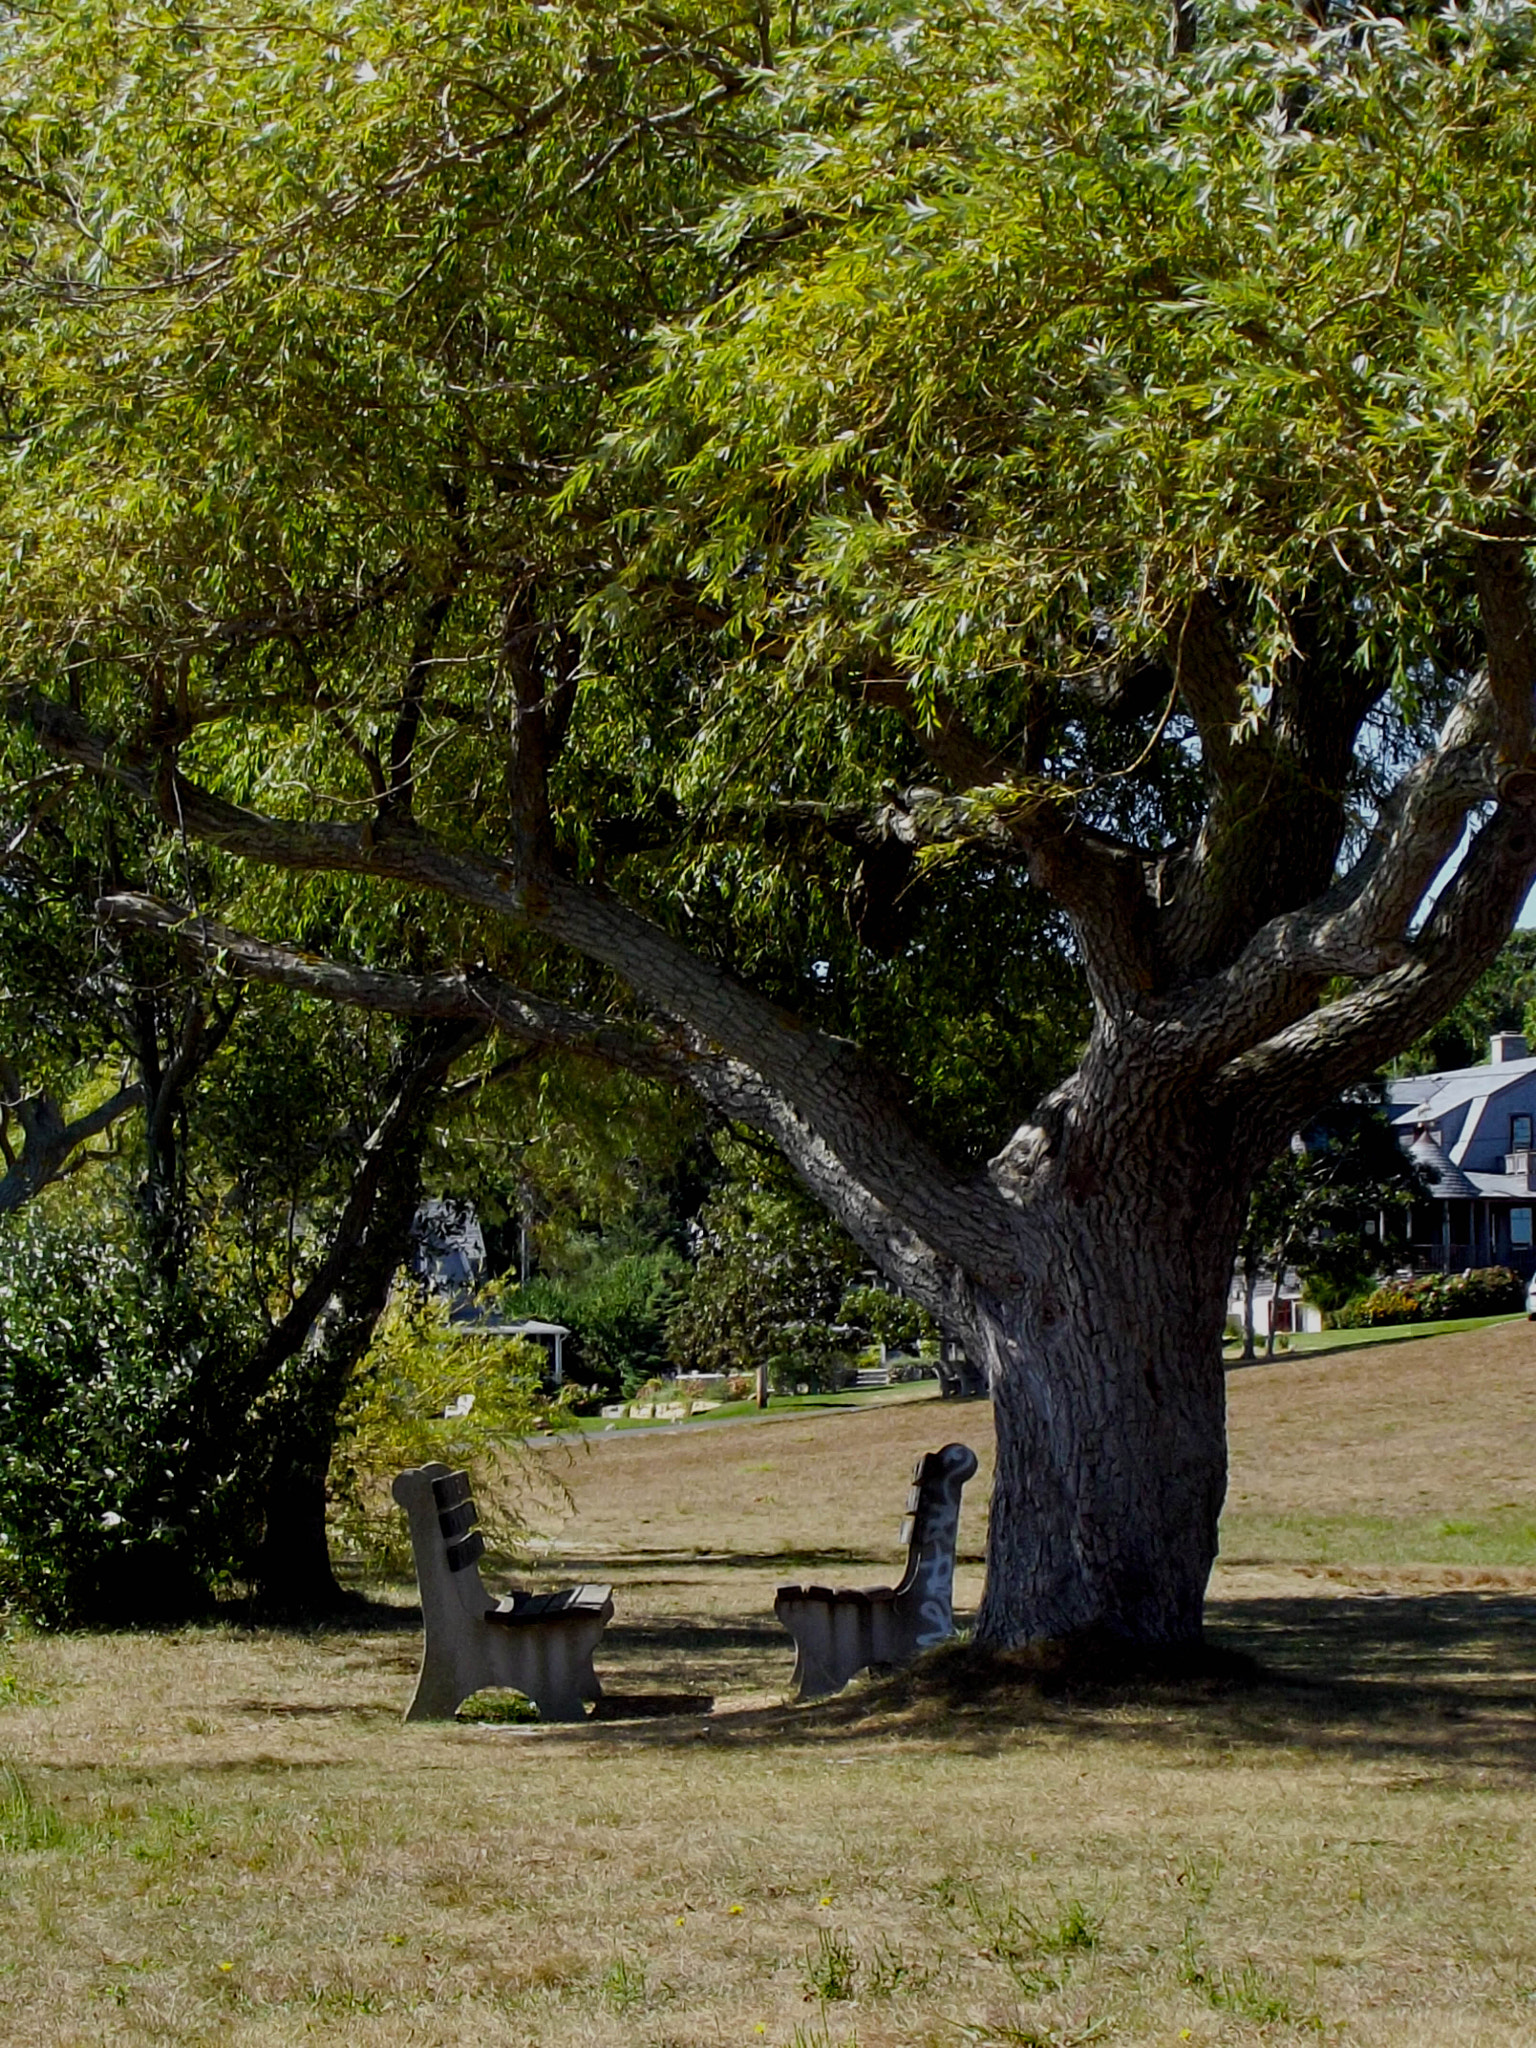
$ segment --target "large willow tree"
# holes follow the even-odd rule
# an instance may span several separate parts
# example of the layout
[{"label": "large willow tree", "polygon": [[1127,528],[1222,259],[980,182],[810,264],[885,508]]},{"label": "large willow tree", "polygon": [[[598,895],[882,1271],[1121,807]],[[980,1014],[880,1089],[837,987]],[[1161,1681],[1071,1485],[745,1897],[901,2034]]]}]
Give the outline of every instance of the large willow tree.
[{"label": "large willow tree", "polygon": [[[1322,6],[1162,7],[1107,0],[802,10],[786,19],[695,11],[320,5],[297,15],[220,0],[195,16],[21,10],[7,22],[6,611],[17,816],[53,771],[111,779],[215,855],[219,901],[107,901],[101,915],[172,924],[219,963],[387,1009],[465,1016],[675,1080],[775,1144],[886,1275],[929,1307],[990,1374],[1000,1442],[981,1637],[1001,1645],[1101,1629],[1145,1644],[1196,1636],[1226,1477],[1219,1331],[1251,1183],[1299,1120],[1434,1022],[1494,956],[1536,872],[1532,159],[1536,15],[1520,3],[1396,19]],[[1074,1071],[1062,1058],[1064,960],[1092,1001]]]}]

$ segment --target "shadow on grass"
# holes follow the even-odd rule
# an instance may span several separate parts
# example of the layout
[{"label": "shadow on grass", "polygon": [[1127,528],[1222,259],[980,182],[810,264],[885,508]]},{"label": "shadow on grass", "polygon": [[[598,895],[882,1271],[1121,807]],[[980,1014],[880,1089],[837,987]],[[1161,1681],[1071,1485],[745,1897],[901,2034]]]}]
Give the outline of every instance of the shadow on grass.
[{"label": "shadow on grass", "polygon": [[[701,1726],[697,1720],[540,1732],[540,1739],[662,1746],[705,1739],[719,1745],[911,1743],[985,1755],[1032,1731],[1158,1748],[1188,1756],[1246,1746],[1396,1763],[1418,1775],[1449,1776],[1475,1772],[1527,1779],[1536,1769],[1536,1602],[1527,1597],[1460,1592],[1408,1597],[1300,1597],[1212,1604],[1207,1642],[1193,1656],[1129,1671],[1119,1653],[1093,1643],[1028,1655],[990,1656],[957,1642],[931,1654],[909,1671],[862,1679],[829,1702],[722,1710]],[[701,1657],[719,1646],[714,1628],[629,1631],[632,1651],[650,1644],[675,1673],[690,1648]]]},{"label": "shadow on grass", "polygon": [[271,1611],[245,1599],[222,1600],[213,1614],[193,1620],[189,1626],[209,1625],[247,1630],[269,1635],[309,1637],[421,1633],[422,1615],[414,1581],[402,1582],[402,1591],[409,1590],[409,1604],[376,1599],[357,1593],[349,1593],[341,1604],[313,1612],[284,1613]]},{"label": "shadow on grass", "polygon": [[549,1563],[555,1576],[574,1579],[590,1576],[605,1581],[618,1574],[650,1578],[671,1570],[767,1571],[775,1574],[781,1583],[792,1583],[809,1573],[831,1573],[844,1582],[855,1576],[861,1581],[893,1583],[900,1576],[904,1561],[889,1552],[873,1553],[847,1548],[750,1551],[700,1547],[621,1551],[592,1559],[565,1552]]},{"label": "shadow on grass", "polygon": [[793,1650],[789,1636],[771,1615],[761,1621],[722,1622],[704,1618],[679,1617],[627,1625],[615,1620],[604,1632],[599,1660],[605,1650],[665,1652],[686,1656],[706,1652],[712,1656],[724,1650]]},{"label": "shadow on grass", "polygon": [[[772,1617],[673,1616],[610,1626],[603,1642],[622,1668],[604,1679],[624,1688],[601,1718],[576,1727],[525,1729],[540,1742],[663,1747],[707,1741],[724,1746],[898,1744],[988,1755],[1032,1732],[1151,1747],[1197,1760],[1203,1750],[1284,1748],[1396,1764],[1419,1775],[1446,1777],[1478,1772],[1525,1779],[1536,1773],[1536,1596],[1460,1590],[1409,1594],[1302,1595],[1210,1602],[1206,1642],[1192,1658],[1128,1670],[1119,1646],[1091,1643],[1022,1656],[988,1656],[959,1641],[929,1655],[910,1671],[864,1677],[834,1699],[815,1703],[724,1707],[702,1721],[702,1689],[728,1693],[757,1663],[765,1691],[787,1683],[792,1644]],[[302,1631],[345,1638],[419,1636],[420,1609],[361,1600],[344,1614]],[[403,1672],[415,1661],[390,1642],[377,1650]],[[253,1700],[244,1707],[275,1715],[313,1711]],[[336,1707],[313,1710],[328,1718],[351,1710]]]}]

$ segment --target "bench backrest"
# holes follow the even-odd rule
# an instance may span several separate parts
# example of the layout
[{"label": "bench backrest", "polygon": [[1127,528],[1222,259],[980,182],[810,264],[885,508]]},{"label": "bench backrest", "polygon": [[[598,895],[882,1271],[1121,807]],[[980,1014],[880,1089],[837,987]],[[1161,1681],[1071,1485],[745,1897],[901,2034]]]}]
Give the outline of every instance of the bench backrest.
[{"label": "bench backrest", "polygon": [[468,1474],[435,1462],[401,1473],[392,1484],[393,1497],[408,1513],[423,1608],[452,1600],[477,1617],[483,1616],[492,1604],[479,1577],[478,1562],[486,1550]]},{"label": "bench backrest", "polygon": [[951,1633],[954,1566],[963,1488],[979,1467],[976,1455],[967,1445],[952,1443],[920,1457],[915,1466],[901,1535],[908,1545],[907,1567],[896,1592],[897,1599],[915,1603],[924,1613],[930,1611],[936,1639]]}]

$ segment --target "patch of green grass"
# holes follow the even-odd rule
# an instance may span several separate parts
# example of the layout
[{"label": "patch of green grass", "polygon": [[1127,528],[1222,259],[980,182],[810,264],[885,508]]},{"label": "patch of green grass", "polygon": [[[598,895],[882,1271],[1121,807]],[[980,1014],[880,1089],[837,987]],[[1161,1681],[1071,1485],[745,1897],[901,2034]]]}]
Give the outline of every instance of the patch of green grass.
[{"label": "patch of green grass", "polygon": [[853,1944],[839,1929],[820,1929],[815,1947],[807,1949],[802,1981],[808,1996],[814,1997],[824,2004],[849,2000],[855,1997],[859,1965]]},{"label": "patch of green grass", "polygon": [[657,1420],[653,1418],[603,1418],[599,1416],[576,1416],[566,1427],[582,1434],[670,1429],[695,1429],[718,1421],[765,1421],[851,1409],[881,1408],[940,1398],[936,1378],[880,1388],[803,1395],[774,1395],[767,1410],[759,1410],[752,1399],[724,1402],[685,1422]]},{"label": "patch of green grass", "polygon": [[[52,1695],[12,1666],[0,1666],[0,1709],[11,1706],[24,1707],[51,1703]],[[4,1638],[0,1636],[0,1649],[4,1649]]]},{"label": "patch of green grass", "polygon": [[73,1832],[63,1817],[33,1794],[23,1778],[10,1764],[0,1763],[0,1852],[15,1854],[54,1849],[65,1846]]},{"label": "patch of green grass", "polygon": [[884,1936],[876,1944],[873,1956],[864,1968],[864,1994],[873,1999],[891,1999],[903,1994],[920,1994],[933,1980],[935,1973],[933,1969],[907,1961],[901,1949]]},{"label": "patch of green grass", "polygon": [[1075,1895],[1062,1898],[1053,1894],[1048,1910],[1032,1912],[1015,1900],[987,1896],[977,1885],[967,1884],[957,1894],[962,1917],[984,1955],[1002,1964],[1023,1996],[1035,1998],[1060,1990],[1073,1960],[1097,1950],[1102,1939],[1102,1917]]},{"label": "patch of green grass", "polygon": [[604,2000],[615,2013],[630,2012],[645,2002],[648,1992],[646,1967],[642,1958],[621,1952],[616,1955],[603,1976],[600,1990]]},{"label": "patch of green grass", "polygon": [[1229,1564],[1399,1565],[1426,1564],[1515,1568],[1536,1566],[1536,1521],[1527,1507],[1450,1520],[1437,1516],[1325,1515],[1302,1512],[1265,1516],[1237,1510],[1222,1519],[1221,1556]]},{"label": "patch of green grass", "polygon": [[537,1706],[522,1693],[502,1688],[483,1688],[464,1701],[456,1711],[455,1718],[458,1722],[487,1725],[511,1725],[537,1723],[541,1718]]},{"label": "patch of green grass", "polygon": [[1321,2033],[1324,2022],[1316,2012],[1296,2007],[1288,1991],[1263,1972],[1255,1961],[1248,1957],[1235,1972],[1203,1960],[1191,1929],[1186,1930],[1180,1953],[1180,1983],[1201,1995],[1212,2009],[1260,2026],[1283,2025]]},{"label": "patch of green grass", "polygon": [[[1506,1314],[1396,1325],[1368,1329],[1335,1329],[1289,1335],[1287,1349],[1277,1349],[1271,1360],[1265,1350],[1264,1340],[1258,1340],[1258,1363],[1280,1363],[1286,1358],[1317,1353],[1353,1350],[1377,1345],[1431,1338],[1484,1329],[1519,1320],[1518,1314]],[[1235,1355],[1240,1348],[1240,1340],[1228,1340],[1224,1346],[1228,1364],[1236,1362]]]}]

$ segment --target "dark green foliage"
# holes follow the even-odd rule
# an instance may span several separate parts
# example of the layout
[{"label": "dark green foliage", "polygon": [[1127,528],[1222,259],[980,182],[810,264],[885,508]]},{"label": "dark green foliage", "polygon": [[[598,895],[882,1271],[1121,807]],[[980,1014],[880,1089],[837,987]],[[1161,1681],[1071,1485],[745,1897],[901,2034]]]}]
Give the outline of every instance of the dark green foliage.
[{"label": "dark green foliage", "polygon": [[1390,1282],[1334,1313],[1330,1320],[1335,1328],[1365,1328],[1424,1321],[1446,1320],[1516,1312],[1524,1305],[1525,1287],[1518,1275],[1508,1268],[1497,1266],[1456,1274]]},{"label": "dark green foliage", "polygon": [[840,1311],[840,1321],[867,1332],[874,1341],[891,1347],[915,1352],[920,1342],[937,1338],[938,1331],[933,1319],[916,1303],[893,1291],[872,1286],[852,1287],[845,1293]]},{"label": "dark green foliage", "polygon": [[565,1377],[591,1390],[593,1398],[610,1399],[633,1393],[641,1384],[667,1369],[667,1327],[677,1302],[686,1265],[675,1252],[663,1247],[648,1251],[629,1251],[607,1261],[592,1255],[580,1271],[568,1277],[539,1276],[502,1297],[498,1308],[508,1316],[530,1316],[567,1325],[572,1333],[565,1346]]},{"label": "dark green foliage", "polygon": [[136,1247],[118,1245],[85,1228],[62,1228],[31,1213],[0,1234],[0,1596],[43,1622],[64,1624],[175,1620],[210,1604],[215,1584],[240,1562],[246,1531],[238,1475],[251,1436],[233,1388],[251,1336],[217,1297],[185,1280],[170,1290],[149,1279]]},{"label": "dark green foliage", "polygon": [[1496,1032],[1513,1031],[1536,1037],[1536,931],[1516,931],[1497,959],[1447,1017],[1411,1047],[1399,1064],[1404,1073],[1429,1072],[1473,1065],[1487,1060],[1490,1037]]},{"label": "dark green foliage", "polygon": [[813,1203],[778,1161],[738,1145],[719,1147],[734,1176],[706,1202],[698,1218],[703,1241],[690,1286],[670,1325],[671,1355],[682,1372],[738,1372],[754,1368],[760,1360],[785,1361],[778,1375],[786,1384],[819,1384],[856,1341],[847,1331],[837,1334],[843,1298],[862,1261],[848,1237]]},{"label": "dark green foliage", "polygon": [[812,1321],[785,1323],[774,1332],[768,1361],[770,1389],[777,1394],[838,1392],[853,1381],[858,1334],[845,1326]]},{"label": "dark green foliage", "polygon": [[1326,1310],[1357,1292],[1383,1264],[1384,1247],[1378,1233],[1382,1215],[1402,1214],[1425,1190],[1425,1176],[1400,1146],[1377,1100],[1364,1093],[1340,1102],[1314,1121],[1268,1169],[1254,1190],[1239,1251],[1239,1266],[1248,1280],[1294,1268],[1304,1280],[1310,1298]]}]

